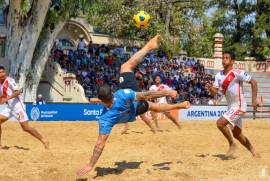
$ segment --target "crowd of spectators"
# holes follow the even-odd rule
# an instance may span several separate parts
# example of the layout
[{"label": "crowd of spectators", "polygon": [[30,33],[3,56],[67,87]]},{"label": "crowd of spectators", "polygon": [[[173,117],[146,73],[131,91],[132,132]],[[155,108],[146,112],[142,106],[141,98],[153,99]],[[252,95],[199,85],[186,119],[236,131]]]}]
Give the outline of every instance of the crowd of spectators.
[{"label": "crowd of spectators", "polygon": [[[113,90],[117,89],[120,66],[132,56],[137,51],[136,47],[131,49],[115,47],[109,47],[105,45],[93,45],[91,41],[87,46],[83,39],[81,39],[76,49],[68,48],[64,48],[61,42],[57,41],[54,49],[52,52],[51,59],[59,63],[64,71],[76,74],[78,82],[84,87],[86,97],[91,98],[97,96],[97,88],[105,83],[111,86]],[[206,83],[213,81],[212,75],[205,73],[204,66],[201,64],[194,58],[176,56],[169,60],[165,54],[161,51],[157,51],[155,52],[151,52],[147,55],[142,63],[136,68],[135,73],[139,86],[143,90],[149,90],[150,86],[155,82],[153,80],[155,75],[160,75],[164,83],[178,91],[179,94],[178,101],[188,100],[193,104],[213,104],[213,99],[204,88]]]}]

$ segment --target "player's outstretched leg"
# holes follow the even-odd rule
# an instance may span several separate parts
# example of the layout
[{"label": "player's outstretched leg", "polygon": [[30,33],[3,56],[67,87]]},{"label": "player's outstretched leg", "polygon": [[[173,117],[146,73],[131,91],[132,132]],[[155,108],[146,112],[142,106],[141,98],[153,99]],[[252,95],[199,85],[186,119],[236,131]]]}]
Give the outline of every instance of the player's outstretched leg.
[{"label": "player's outstretched leg", "polygon": [[1,127],[4,122],[8,120],[8,118],[4,116],[0,115],[0,150],[2,147],[2,141],[1,143],[2,138],[1,140],[2,136],[1,138],[2,132],[2,128]]},{"label": "player's outstretched leg", "polygon": [[[150,132],[151,130],[154,134],[156,132],[152,125],[150,120],[147,118],[145,114],[144,114],[140,115],[140,116],[142,120],[143,122],[144,120],[144,123],[150,128]],[[120,133],[123,134],[128,134],[129,128],[129,127],[128,123],[124,123],[124,128],[122,132]]]},{"label": "player's outstretched leg", "polygon": [[186,109],[190,108],[190,104],[189,101],[183,101],[185,102],[174,104],[162,104],[150,102],[148,102],[149,106],[149,111],[160,112],[164,112],[176,109]]},{"label": "player's outstretched leg", "polygon": [[239,127],[235,126],[233,130],[232,130],[234,138],[235,138],[244,146],[249,150],[254,157],[259,158],[260,158],[260,155],[256,152],[254,148],[247,137],[242,134],[242,130]]},{"label": "player's outstretched leg", "polygon": [[217,128],[220,130],[227,140],[229,144],[229,149],[226,154],[228,156],[232,156],[237,148],[237,147],[234,141],[230,131],[228,127],[227,126],[228,122],[224,117],[220,117],[216,123],[217,124]]},{"label": "player's outstretched leg", "polygon": [[177,120],[172,116],[170,112],[164,112],[165,116],[173,122],[177,127],[179,130],[181,127],[181,126]]},{"label": "player's outstretched leg", "polygon": [[151,111],[150,113],[151,113],[152,118],[154,121],[157,131],[162,131],[159,126],[157,116],[158,116],[156,112]]},{"label": "player's outstretched leg", "polygon": [[46,149],[49,149],[49,141],[41,136],[41,135],[38,131],[33,128],[29,126],[28,122],[21,122],[20,124],[22,128],[25,132],[27,132],[37,139],[42,142],[42,143]]},{"label": "player's outstretched leg", "polygon": [[144,47],[137,52],[125,63],[121,65],[120,73],[129,72],[133,72],[133,69],[137,67],[142,61],[145,56],[146,56],[149,51],[154,50],[159,48],[160,36],[161,35],[157,35],[149,41]]},{"label": "player's outstretched leg", "polygon": [[141,118],[144,122],[150,129],[150,132],[151,130],[154,134],[156,132],[154,128],[151,123],[151,120],[148,118],[147,117],[145,114],[143,114],[139,116],[141,117]]}]

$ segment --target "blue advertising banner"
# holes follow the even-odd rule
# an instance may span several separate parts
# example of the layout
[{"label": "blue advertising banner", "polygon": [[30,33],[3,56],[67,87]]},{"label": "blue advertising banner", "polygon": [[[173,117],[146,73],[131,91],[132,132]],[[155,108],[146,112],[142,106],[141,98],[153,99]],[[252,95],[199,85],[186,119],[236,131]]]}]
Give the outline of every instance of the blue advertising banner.
[{"label": "blue advertising banner", "polygon": [[99,104],[52,104],[38,105],[26,104],[26,111],[28,116],[30,120],[37,121],[89,121],[93,121],[97,120],[102,113],[103,109],[103,105]]}]

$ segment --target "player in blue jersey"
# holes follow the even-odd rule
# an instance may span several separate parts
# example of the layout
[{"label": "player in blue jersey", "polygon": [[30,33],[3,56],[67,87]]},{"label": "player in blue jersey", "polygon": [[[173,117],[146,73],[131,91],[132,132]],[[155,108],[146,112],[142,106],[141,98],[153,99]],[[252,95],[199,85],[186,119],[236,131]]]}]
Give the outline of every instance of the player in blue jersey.
[{"label": "player in blue jersey", "polygon": [[98,98],[103,102],[105,106],[104,111],[99,120],[99,134],[98,139],[94,148],[93,154],[89,163],[83,168],[77,172],[77,176],[82,176],[91,171],[98,160],[105,146],[106,140],[107,140],[112,129],[115,124],[129,122],[135,120],[136,116],[143,114],[148,111],[160,112],[164,112],[169,111],[175,109],[187,109],[190,107],[190,103],[187,101],[181,103],[173,104],[162,104],[150,102],[145,100],[159,98],[165,96],[175,98],[177,95],[177,91],[173,90],[154,91],[142,92],[136,92],[130,89],[121,89],[117,91],[113,94],[109,86],[106,85],[99,88],[98,93]]},{"label": "player in blue jersey", "polygon": [[163,91],[136,92],[130,89],[121,89],[117,91],[113,94],[109,86],[105,85],[100,87],[98,91],[99,98],[105,105],[103,112],[99,120],[99,134],[110,134],[112,128],[115,124],[120,123],[124,123],[134,121],[136,118],[136,116],[143,114],[149,110],[152,110],[156,112],[168,111],[174,109],[188,108],[190,103],[186,102],[175,104],[162,104],[154,103],[146,101],[146,100],[154,98],[158,98],[164,95],[174,98],[177,96],[177,92],[175,90]]},{"label": "player in blue jersey", "polygon": [[89,163],[85,165],[82,169],[78,170],[77,175],[82,176],[89,172],[93,169],[101,154],[105,146],[105,144],[114,125],[118,123],[123,123],[133,121],[135,120],[136,116],[141,115],[148,111],[162,112],[169,111],[175,109],[187,109],[190,107],[190,103],[186,101],[182,103],[174,104],[160,104],[147,101],[153,99],[166,96],[174,98],[177,96],[177,92],[174,90],[150,91],[146,92],[139,92],[137,88],[136,80],[133,72],[134,68],[140,63],[148,52],[155,49],[159,47],[160,36],[158,35],[153,38],[141,49],[137,52],[125,63],[121,66],[119,82],[120,82],[119,88],[120,89],[113,94],[109,86],[105,85],[98,89],[98,99],[102,101],[105,106],[104,111],[99,120],[99,134],[98,139],[94,148],[92,156]]}]

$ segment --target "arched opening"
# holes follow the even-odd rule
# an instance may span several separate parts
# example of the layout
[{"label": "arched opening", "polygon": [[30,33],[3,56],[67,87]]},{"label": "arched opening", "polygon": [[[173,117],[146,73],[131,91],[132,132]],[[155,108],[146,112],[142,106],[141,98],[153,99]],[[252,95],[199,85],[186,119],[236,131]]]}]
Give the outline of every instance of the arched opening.
[{"label": "arched opening", "polygon": [[[86,28],[87,27],[85,27],[79,23],[75,21],[70,21],[68,22],[67,22],[59,34],[57,38],[57,39],[62,40],[64,40],[64,44],[65,43],[71,44],[76,47],[78,42],[79,42],[80,38],[84,38],[85,43],[87,43],[88,44],[91,39],[90,35]],[[65,41],[66,40],[68,41]]]}]

